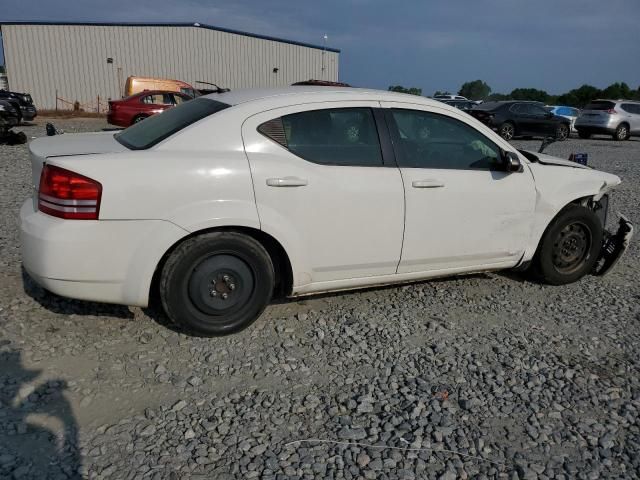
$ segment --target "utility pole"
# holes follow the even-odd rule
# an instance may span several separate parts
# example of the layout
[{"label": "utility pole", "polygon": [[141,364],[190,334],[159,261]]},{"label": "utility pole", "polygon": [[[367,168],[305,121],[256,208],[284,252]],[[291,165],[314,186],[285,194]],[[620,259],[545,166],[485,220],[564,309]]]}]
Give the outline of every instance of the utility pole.
[{"label": "utility pole", "polygon": [[323,37],[324,41],[323,43],[322,60],[322,77],[321,79],[325,80],[326,60],[326,45],[328,37],[326,33]]}]

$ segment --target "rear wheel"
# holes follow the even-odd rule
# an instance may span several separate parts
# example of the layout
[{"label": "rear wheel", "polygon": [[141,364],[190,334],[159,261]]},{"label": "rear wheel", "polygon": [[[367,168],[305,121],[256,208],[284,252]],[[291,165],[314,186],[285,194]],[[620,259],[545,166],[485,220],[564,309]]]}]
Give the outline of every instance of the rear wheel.
[{"label": "rear wheel", "polygon": [[144,119],[148,117],[145,115],[139,115],[135,117],[134,117],[132,121],[132,124],[135,124],[140,122],[144,120]]},{"label": "rear wheel", "polygon": [[556,139],[559,141],[563,141],[567,139],[569,135],[569,129],[568,125],[564,124],[561,124],[557,127],[556,132]]},{"label": "rear wheel", "polygon": [[629,137],[629,129],[628,125],[623,123],[619,125],[616,129],[615,133],[613,135],[613,139],[618,141],[627,140]]},{"label": "rear wheel", "polygon": [[579,138],[584,139],[590,139],[592,135],[588,130],[580,129],[579,128],[578,133]]},{"label": "rear wheel", "polygon": [[515,125],[510,122],[504,122],[499,128],[498,132],[500,136],[507,141],[512,140],[515,134]]},{"label": "rear wheel", "polygon": [[602,245],[603,233],[603,228],[598,218],[593,211],[585,207],[577,205],[572,205],[567,207],[551,222],[543,236],[533,261],[533,271],[540,279],[549,284],[558,285],[574,282],[592,271],[597,260]]},{"label": "rear wheel", "polygon": [[214,232],[188,239],[172,252],[163,267],[160,279],[160,296],[163,307],[169,318],[189,331],[206,336],[224,335],[239,331],[247,327],[259,317],[270,300],[274,289],[274,268],[270,257],[262,245],[251,237],[233,232]]}]

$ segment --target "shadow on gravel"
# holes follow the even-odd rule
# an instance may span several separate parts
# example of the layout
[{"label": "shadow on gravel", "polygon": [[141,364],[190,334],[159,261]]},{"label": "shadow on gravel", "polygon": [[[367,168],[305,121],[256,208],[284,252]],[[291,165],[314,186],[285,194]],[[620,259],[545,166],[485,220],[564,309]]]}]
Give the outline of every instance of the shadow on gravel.
[{"label": "shadow on gravel", "polygon": [[134,319],[134,314],[125,306],[69,299],[64,297],[59,296],[46,290],[33,281],[26,271],[22,267],[22,275],[24,292],[47,310],[59,314],[69,314],[99,316],[109,316],[126,319]]},{"label": "shadow on gravel", "polygon": [[41,372],[25,368],[22,362],[20,351],[10,347],[9,341],[0,341],[0,478],[58,478],[81,479],[81,459],[78,442],[78,427],[70,404],[63,394],[67,387],[65,381],[60,379],[52,380],[36,385],[32,383]]}]

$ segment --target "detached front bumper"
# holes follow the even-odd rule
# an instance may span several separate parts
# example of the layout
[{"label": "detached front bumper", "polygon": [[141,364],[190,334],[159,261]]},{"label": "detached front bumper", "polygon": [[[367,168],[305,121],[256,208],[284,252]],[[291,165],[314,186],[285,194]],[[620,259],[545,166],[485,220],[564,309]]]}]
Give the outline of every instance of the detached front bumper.
[{"label": "detached front bumper", "polygon": [[597,276],[603,276],[610,272],[628,248],[634,230],[633,225],[626,217],[620,215],[617,232],[613,233],[606,230],[604,235],[603,244],[599,258],[594,269],[593,274]]}]

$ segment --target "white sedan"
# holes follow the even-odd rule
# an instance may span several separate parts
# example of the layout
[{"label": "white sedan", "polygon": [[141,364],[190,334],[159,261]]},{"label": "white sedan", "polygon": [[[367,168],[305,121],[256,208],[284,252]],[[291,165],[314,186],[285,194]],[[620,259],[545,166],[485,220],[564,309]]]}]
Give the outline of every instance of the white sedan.
[{"label": "white sedan", "polygon": [[235,91],[201,97],[117,133],[68,134],[34,140],[31,144],[34,197],[26,201],[20,212],[23,264],[30,276],[50,292],[73,298],[146,307],[152,292],[157,292],[168,317],[193,333],[208,335],[230,334],[251,324],[274,296],[295,296],[483,271],[531,267],[541,280],[554,284],[570,283],[590,273],[604,273],[616,262],[629,240],[632,228],[624,219],[615,235],[604,231],[609,191],[621,182],[616,176],[542,154],[519,151],[472,117],[443,103],[411,95],[347,88],[293,87],[283,89]]}]

